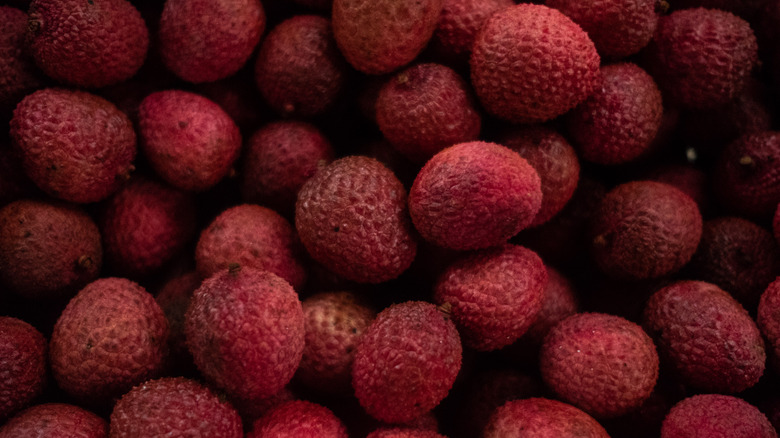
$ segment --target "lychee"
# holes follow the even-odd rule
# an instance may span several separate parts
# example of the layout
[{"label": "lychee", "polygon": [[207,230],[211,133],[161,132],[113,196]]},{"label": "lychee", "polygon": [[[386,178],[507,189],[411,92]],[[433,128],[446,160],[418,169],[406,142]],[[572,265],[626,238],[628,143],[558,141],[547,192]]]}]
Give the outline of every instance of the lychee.
[{"label": "lychee", "polygon": [[468,60],[475,39],[478,32],[487,19],[496,12],[514,5],[513,0],[442,0],[442,11],[432,41],[438,53],[450,58],[464,58]]},{"label": "lychee", "polygon": [[780,369],[780,277],[769,284],[761,296],[758,307],[756,321],[759,328],[771,347],[770,354],[770,363],[774,370]]},{"label": "lychee", "polygon": [[106,421],[92,412],[70,404],[54,403],[48,403],[31,407],[12,418],[0,428],[0,438],[38,437],[43,438],[108,438],[108,425]]},{"label": "lychee", "polygon": [[737,438],[741,437],[764,438],[776,438],[777,434],[765,415],[754,406],[740,398],[725,395],[711,394],[701,394],[684,399],[673,407],[664,419],[661,431],[661,438]]},{"label": "lychee", "polygon": [[47,345],[45,338],[37,329],[25,322],[16,318],[0,316],[0,423],[19,410],[25,407],[42,393],[46,383],[47,363],[46,349]]},{"label": "lychee", "polygon": [[25,46],[25,39],[28,18],[25,12],[14,7],[2,5],[0,9],[0,112],[10,111],[24,95],[30,92],[39,86],[41,81],[37,74],[34,63]]},{"label": "lychee", "polygon": [[575,437],[587,438],[609,438],[608,433],[594,418],[574,406],[555,400],[540,398],[531,398],[527,399],[509,401],[494,412],[481,436],[485,438],[520,438],[528,436],[539,438]]},{"label": "lychee", "polygon": [[309,401],[299,400],[284,403],[271,410],[255,422],[251,431],[247,434],[247,438],[263,438],[267,437],[284,438],[348,438],[346,427],[339,418],[335,416],[331,410],[321,405]]}]

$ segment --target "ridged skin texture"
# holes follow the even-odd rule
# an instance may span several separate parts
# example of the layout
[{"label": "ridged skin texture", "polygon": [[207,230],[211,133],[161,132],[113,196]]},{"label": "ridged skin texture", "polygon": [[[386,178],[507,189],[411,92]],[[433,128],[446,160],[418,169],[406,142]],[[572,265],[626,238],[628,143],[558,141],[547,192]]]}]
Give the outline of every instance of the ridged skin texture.
[{"label": "ridged skin texture", "polygon": [[395,278],[408,268],[415,257],[417,244],[408,215],[406,201],[406,190],[393,172],[375,159],[361,156],[349,156],[335,161],[317,173],[303,185],[299,193],[296,205],[295,223],[301,240],[312,258],[345,279],[366,283],[378,283]]},{"label": "ridged skin texture", "polygon": [[777,438],[777,433],[765,415],[754,406],[739,398],[730,396],[713,394],[703,394],[686,398],[675,405],[664,419],[661,431],[661,438]]},{"label": "ridged skin texture", "polygon": [[409,211],[415,227],[426,240],[442,247],[459,250],[481,249],[501,244],[531,224],[542,204],[541,180],[535,169],[516,152],[498,144],[476,141],[456,145],[439,152],[425,164],[416,177],[409,194]]},{"label": "ridged skin texture", "polygon": [[190,92],[172,90],[153,93],[144,99],[139,108],[139,132],[144,152],[157,174],[174,187],[191,191],[201,191],[210,188],[226,176],[239,154],[242,139],[239,129],[234,122],[221,107],[209,99]]},{"label": "ridged skin texture", "polygon": [[597,313],[580,313],[563,320],[552,329],[545,338],[540,354],[540,369],[543,380],[559,397],[598,418],[615,417],[637,409],[650,396],[658,377],[659,358],[652,340],[639,325],[617,316]]},{"label": "ridged skin texture", "polygon": [[155,181],[140,178],[132,181],[109,199],[102,213],[100,224],[107,264],[111,266],[113,270],[121,275],[136,277],[147,275],[158,269],[180,252],[194,235],[196,230],[195,215],[195,199],[190,193],[184,192]]},{"label": "ridged skin texture", "polygon": [[303,265],[302,252],[295,232],[290,223],[276,212],[265,207],[249,204],[243,204],[226,209],[202,232],[195,251],[195,259],[198,272],[203,278],[207,278],[218,272],[226,269],[236,263],[242,266],[266,270],[279,276],[290,284],[297,290],[303,286],[306,280],[306,271]]},{"label": "ridged skin texture", "polygon": [[385,428],[376,430],[368,434],[365,438],[446,438],[446,437],[434,431],[404,428]]},{"label": "ridged skin texture", "polygon": [[252,431],[247,434],[247,438],[348,438],[347,430],[343,423],[327,408],[318,404],[302,400],[285,402],[273,409],[254,423]]},{"label": "ridged skin texture", "polygon": [[301,359],[304,346],[304,324],[301,303],[291,285],[273,273],[247,267],[231,270],[223,270],[206,280],[195,292],[186,315],[185,330],[188,345],[198,368],[206,378],[236,397],[249,399],[272,396],[283,388],[291,379]]},{"label": "ridged skin texture", "polygon": [[51,196],[75,203],[88,203],[102,200],[118,189],[132,169],[132,163],[136,153],[136,136],[130,119],[112,104],[102,98],[85,92],[48,88],[36,92],[24,98],[16,108],[11,123],[11,133],[16,151],[20,154],[25,172],[36,185]]},{"label": "ridged skin texture", "polygon": [[45,300],[71,296],[88,283],[96,279],[100,272],[103,253],[100,234],[96,225],[86,213],[73,205],[33,200],[20,200],[7,205],[0,210],[0,281],[9,289],[24,297]]},{"label": "ridged skin texture", "polygon": [[43,335],[35,328],[22,320],[10,317],[0,316],[0,423],[18,411],[26,406],[42,393],[46,383],[47,362],[46,353],[47,342]]},{"label": "ridged skin texture", "polygon": [[754,33],[746,21],[727,12],[713,9],[696,8],[676,11],[660,19],[648,52],[650,70],[669,103],[684,107],[705,109],[725,104],[736,96],[742,89],[757,60],[757,43]]},{"label": "ridged skin texture", "polygon": [[501,10],[514,5],[513,0],[442,0],[442,11],[432,40],[439,52],[449,57],[463,58],[467,60],[478,32],[487,19],[493,14]]},{"label": "ridged skin texture", "polygon": [[780,370],[780,279],[775,279],[766,289],[761,296],[759,302],[756,321],[759,328],[771,347],[770,355],[770,365],[776,370]]},{"label": "ridged skin texture", "polygon": [[101,403],[123,394],[137,384],[154,377],[160,373],[168,352],[168,325],[164,314],[152,296],[139,285],[126,279],[118,278],[102,278],[89,284],[70,301],[56,323],[50,342],[50,360],[53,374],[60,388],[78,400],[93,403]]},{"label": "ridged skin texture", "polygon": [[521,246],[507,244],[502,246],[474,253],[456,262],[447,268],[436,283],[434,294],[434,301],[443,308],[447,308],[461,335],[463,344],[480,351],[489,351],[504,347],[514,342],[527,331],[540,311],[548,279],[545,265],[536,253]]},{"label": "ridged skin texture", "polygon": [[662,357],[679,376],[682,382],[694,388],[712,392],[735,393],[753,387],[764,372],[766,357],[763,340],[755,323],[741,305],[725,291],[709,283],[694,281],[680,281],[658,291],[647,302],[643,317],[643,326],[654,339]]},{"label": "ridged skin texture", "polygon": [[266,17],[260,0],[166,0],[160,20],[159,31],[159,49],[164,63],[168,69],[183,80],[194,83],[210,82],[225,78],[235,73],[245,64],[259,42],[266,25]]},{"label": "ridged skin texture", "polygon": [[376,121],[385,138],[400,152],[412,161],[423,163],[436,153],[445,148],[457,143],[476,140],[480,131],[481,119],[468,86],[464,80],[453,70],[443,65],[425,62],[406,69],[389,79],[381,89],[376,102]]},{"label": "ridged skin texture", "polygon": [[557,323],[568,317],[573,315],[578,312],[579,304],[572,283],[557,270],[549,266],[546,267],[548,278],[547,286],[545,289],[541,308],[533,322],[525,334],[524,339],[529,340],[539,345],[542,343],[545,336]]},{"label": "ridged skin texture", "polygon": [[482,104],[488,112],[499,118],[518,123],[530,123],[548,121],[568,111],[586,99],[598,87],[600,58],[592,42],[581,28],[560,12],[542,5],[528,4],[519,4],[495,13],[487,20],[475,39],[470,60],[472,84]]},{"label": "ridged skin texture", "polygon": [[23,96],[40,85],[40,79],[37,77],[34,62],[24,46],[28,18],[25,12],[12,6],[0,6],[0,111],[11,110]]},{"label": "ridged skin texture", "polygon": [[355,69],[368,74],[382,74],[391,72],[412,61],[424,48],[432,36],[442,9],[442,0],[333,0],[332,23],[334,36],[339,48],[347,60]]},{"label": "ridged skin texture", "polygon": [[594,215],[590,234],[592,253],[599,266],[604,272],[613,277],[629,279],[643,279],[656,278],[679,270],[689,261],[697,249],[702,231],[702,218],[697,205],[691,198],[672,186],[650,181],[633,181],[618,186],[607,193]]},{"label": "ridged skin texture", "polygon": [[169,327],[169,337],[170,357],[175,361],[180,359],[192,361],[186,343],[186,337],[184,332],[185,320],[185,315],[195,290],[200,286],[202,279],[195,270],[173,278],[165,283],[160,290],[155,299],[166,317]]},{"label": "ridged skin texture", "polygon": [[47,438],[108,438],[108,425],[106,421],[91,412],[73,405],[57,403],[48,403],[29,408],[11,419],[0,428],[0,438],[17,438],[24,437]]},{"label": "ridged skin texture", "polygon": [[243,431],[241,419],[235,409],[227,402],[221,399],[207,388],[192,380],[179,377],[169,377],[148,381],[135,387],[116,403],[110,417],[110,438],[124,438],[178,436],[225,438],[243,438]]},{"label": "ridged skin texture", "polygon": [[33,0],[30,5],[29,13],[28,38],[31,53],[39,67],[49,76],[60,82],[81,87],[98,88],[122,82],[133,76],[144,63],[149,45],[149,37],[146,25],[138,10],[127,0]]},{"label": "ridged skin texture", "polygon": [[522,438],[526,437],[541,438],[609,438],[607,432],[593,417],[573,406],[559,401],[541,398],[529,398],[529,399],[509,401],[493,413],[486,428],[481,436],[485,438]]},{"label": "ridged skin texture", "polygon": [[652,77],[639,67],[631,63],[622,63],[601,67],[602,82],[593,94],[582,104],[572,111],[567,119],[569,133],[584,160],[602,164],[618,164],[632,160],[638,157],[650,148],[661,125],[663,110],[661,94]]},{"label": "ridged skin texture", "polygon": [[278,113],[285,116],[309,117],[325,112],[336,100],[347,81],[347,65],[336,45],[329,20],[323,17],[311,15],[294,16],[278,25],[267,35],[262,44],[255,65],[255,81],[266,102]]},{"label": "ridged skin texture", "polygon": [[390,423],[408,422],[433,409],[446,397],[461,367],[462,349],[458,333],[453,323],[430,302],[410,301],[391,306],[380,312],[365,334],[356,354],[352,372],[355,394],[364,410],[374,418]]}]

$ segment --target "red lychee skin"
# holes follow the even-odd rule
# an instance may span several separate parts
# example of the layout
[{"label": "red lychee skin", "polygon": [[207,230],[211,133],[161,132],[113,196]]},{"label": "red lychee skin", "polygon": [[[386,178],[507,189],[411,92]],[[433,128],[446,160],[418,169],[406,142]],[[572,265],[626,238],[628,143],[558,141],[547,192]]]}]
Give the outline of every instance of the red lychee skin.
[{"label": "red lychee skin", "polygon": [[597,87],[600,75],[599,68],[600,58],[592,42],[581,28],[559,11],[542,5],[528,4],[519,4],[497,12],[486,21],[475,39],[470,60],[472,84],[480,101],[488,112],[499,118],[518,123],[532,123],[550,120],[568,111],[586,99]]},{"label": "red lychee skin", "polygon": [[726,292],[712,284],[695,281],[679,281],[656,292],[647,302],[643,317],[643,326],[654,339],[661,355],[685,384],[698,389],[715,392],[736,393],[753,386],[764,372],[766,357],[763,340],[755,323],[741,305]]},{"label": "red lychee skin", "polygon": [[301,15],[285,20],[274,28],[263,41],[255,65],[255,81],[266,102],[278,113],[284,116],[310,117],[322,113],[333,105],[345,85],[347,78],[347,65],[339,51],[333,36],[329,19],[312,15]]},{"label": "red lychee skin", "polygon": [[661,431],[661,438],[738,438],[742,437],[763,438],[776,438],[777,434],[765,415],[754,406],[739,398],[725,395],[711,394],[701,394],[684,399],[675,405],[664,419]]},{"label": "red lychee skin", "polygon": [[368,434],[365,438],[446,438],[446,437],[434,431],[417,429],[401,428],[385,428],[376,430]]},{"label": "red lychee skin", "polygon": [[519,438],[529,436],[537,438],[578,437],[587,438],[610,438],[605,429],[592,417],[574,406],[555,400],[540,398],[530,398],[528,399],[510,401],[497,409],[492,415],[482,437],[487,438]]},{"label": "red lychee skin", "polygon": [[110,438],[126,438],[164,436],[206,436],[216,438],[243,438],[243,429],[241,419],[235,409],[227,402],[221,399],[207,388],[192,380],[179,377],[169,377],[145,382],[135,387],[121,398],[114,407],[110,417]]},{"label": "red lychee skin", "polygon": [[388,423],[401,423],[410,421],[436,407],[447,395],[461,367],[462,348],[459,336],[454,324],[430,302],[411,301],[392,305],[378,314],[358,346],[352,369],[353,385],[357,399],[368,414],[375,418]]},{"label": "red lychee skin", "polygon": [[259,42],[265,28],[266,18],[261,2],[256,0],[166,0],[160,20],[159,31],[159,49],[166,67],[183,80],[194,83],[210,82],[225,78],[235,73],[245,64]]},{"label": "red lychee skin", "polygon": [[481,118],[475,107],[475,103],[466,82],[453,70],[443,65],[431,63],[413,65],[388,80],[379,92],[376,103],[376,121],[383,134],[397,150],[412,161],[423,163],[436,153],[445,148],[457,143],[476,140],[480,132]]},{"label": "red lychee skin", "polygon": [[108,425],[105,420],[91,412],[70,404],[48,403],[29,408],[11,419],[0,428],[0,438],[38,437],[43,438],[108,438]]},{"label": "red lychee skin", "polygon": [[643,279],[656,278],[679,270],[689,261],[695,252],[702,233],[702,218],[697,205],[690,197],[672,186],[651,181],[632,181],[618,186],[606,194],[593,218],[591,248],[596,262],[603,271],[612,277],[628,279]]},{"label": "red lychee skin", "polygon": [[758,307],[756,321],[759,328],[771,347],[770,354],[770,365],[776,370],[780,370],[780,280],[775,279],[766,289],[761,296]]},{"label": "red lychee skin", "polygon": [[152,93],[144,99],[139,108],[139,129],[143,150],[157,174],[174,187],[191,191],[203,191],[213,186],[227,175],[239,154],[241,143],[241,135],[238,127],[222,108],[209,99],[193,93],[175,90]]},{"label": "red lychee skin", "polygon": [[442,0],[442,11],[432,41],[439,53],[451,58],[459,58],[463,57],[467,60],[478,32],[487,19],[496,12],[514,5],[513,0]]},{"label": "red lychee skin", "polygon": [[658,377],[659,358],[652,340],[639,325],[617,316],[597,313],[580,313],[565,319],[555,326],[546,336],[540,352],[540,369],[543,380],[559,397],[598,418],[616,417],[636,409],[650,396]]},{"label": "red lychee skin", "polygon": [[41,394],[46,384],[46,350],[47,342],[39,331],[24,321],[15,318],[2,316],[0,320],[0,423],[31,402]]},{"label": "red lychee skin", "polygon": [[60,388],[77,399],[91,403],[103,403],[126,392],[135,385],[154,377],[160,373],[168,352],[168,325],[164,314],[152,296],[139,285],[129,280],[120,278],[102,278],[91,283],[79,292],[68,304],[55,325],[50,342],[50,361],[54,377]]},{"label": "red lychee skin", "polygon": [[575,150],[564,137],[555,130],[549,127],[539,125],[514,128],[500,139],[500,143],[517,152],[536,170],[541,179],[542,203],[539,211],[530,225],[534,227],[545,223],[561,211],[574,194],[579,180],[580,166]]},{"label": "red lychee skin", "polygon": [[416,2],[410,2],[403,0],[381,0],[369,2],[362,0],[334,0],[332,8],[332,23],[334,36],[338,46],[345,58],[355,69],[368,74],[382,74],[391,72],[411,62],[424,48],[432,36],[442,9],[442,0],[423,0]]},{"label": "red lychee skin", "polygon": [[541,206],[542,201],[541,180],[534,168],[516,152],[498,144],[476,141],[456,145],[439,152],[425,164],[416,177],[409,194],[409,210],[414,226],[426,240],[442,247],[459,250],[481,249],[501,244],[532,223]]},{"label": "red lychee skin", "polygon": [[661,94],[652,77],[639,67],[631,63],[621,63],[601,67],[602,82],[593,94],[582,104],[572,111],[567,119],[568,131],[584,160],[602,164],[618,164],[633,160],[649,150],[661,125],[663,110]]},{"label": "red lychee skin", "polygon": [[294,211],[294,207],[298,192],[305,182],[319,170],[332,162],[334,157],[334,151],[330,143],[315,125],[297,121],[281,121],[271,123],[258,130],[247,142],[242,160],[241,190],[244,201],[257,203],[274,208],[283,213]]},{"label": "red lychee skin", "polygon": [[347,438],[348,434],[345,426],[339,418],[335,416],[331,410],[318,404],[302,400],[285,402],[273,409],[254,423],[252,431],[247,434],[247,438],[262,438],[266,437],[287,438]]},{"label": "red lychee skin", "polygon": [[206,280],[195,292],[185,318],[185,331],[189,348],[197,367],[206,378],[235,397],[249,399],[272,396],[282,389],[291,379],[301,359],[305,340],[304,323],[301,302],[291,285],[273,273],[245,267],[223,270]]},{"label": "red lychee skin", "polygon": [[463,344],[480,351],[489,351],[504,347],[516,341],[532,324],[541,308],[548,279],[545,265],[535,252],[520,246],[507,244],[502,246],[473,253],[449,266],[438,280],[434,292],[434,301],[449,312],[460,333]]},{"label": "red lychee skin", "polygon": [[185,315],[194,292],[203,281],[196,271],[191,271],[173,278],[165,283],[160,290],[155,299],[166,317],[169,327],[169,337],[170,357],[175,361],[180,359],[192,361],[186,343],[186,339],[184,331]]},{"label": "red lychee skin", "polygon": [[49,88],[34,92],[23,99],[16,108],[10,125],[16,151],[21,157],[25,172],[35,184],[51,196],[75,203],[89,203],[104,199],[119,188],[133,168],[132,163],[136,153],[136,136],[130,119],[107,100],[85,92]]},{"label": "red lychee skin", "polygon": [[197,270],[203,278],[207,278],[220,271],[228,268],[234,263],[242,266],[266,270],[279,276],[298,290],[306,283],[306,271],[303,265],[302,253],[295,231],[289,222],[277,213],[265,207],[249,204],[243,204],[229,208],[221,213],[212,222],[201,234],[195,252]]},{"label": "red lychee skin", "polygon": [[101,268],[103,252],[98,228],[90,217],[78,207],[69,204],[32,200],[20,200],[7,205],[0,210],[0,281],[14,292],[27,298],[47,300],[71,296],[84,286],[98,277]]},{"label": "red lychee skin", "polygon": [[526,339],[540,346],[546,335],[557,323],[578,312],[579,304],[572,283],[557,270],[549,266],[546,266],[548,281],[545,289],[541,308],[533,322],[522,339]]},{"label": "red lychee skin", "polygon": [[660,19],[648,52],[650,70],[669,103],[688,108],[704,109],[726,104],[742,90],[757,60],[757,43],[754,33],[746,21],[727,12],[713,9],[696,8],[676,11]]},{"label": "red lychee skin", "polygon": [[40,80],[37,76],[34,63],[24,45],[28,18],[24,11],[10,6],[0,6],[0,111],[11,110],[23,96],[40,86]]},{"label": "red lychee skin", "polygon": [[673,164],[657,167],[649,176],[648,179],[670,185],[680,190],[694,200],[699,207],[700,212],[706,211],[710,204],[709,194],[708,175],[700,169],[691,165]]},{"label": "red lychee skin", "polygon": [[377,160],[361,156],[349,156],[335,161],[317,173],[305,183],[299,192],[296,205],[295,224],[301,240],[312,258],[345,279],[365,283],[379,283],[395,278],[409,267],[416,254],[417,244],[408,215],[406,190],[394,174]]}]

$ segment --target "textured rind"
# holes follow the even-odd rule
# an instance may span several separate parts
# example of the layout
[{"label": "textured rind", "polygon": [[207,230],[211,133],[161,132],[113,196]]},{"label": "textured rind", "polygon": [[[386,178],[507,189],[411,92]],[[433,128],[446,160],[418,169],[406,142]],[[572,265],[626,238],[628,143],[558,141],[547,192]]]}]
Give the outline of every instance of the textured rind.
[{"label": "textured rind", "polygon": [[267,437],[282,438],[348,438],[346,427],[339,418],[335,416],[331,410],[318,404],[302,400],[297,400],[284,403],[272,409],[254,423],[252,431],[247,434],[247,438],[263,438]]},{"label": "textured rind", "polygon": [[32,200],[20,200],[7,205],[0,210],[0,281],[11,290],[24,297],[45,300],[71,296],[84,286],[98,277],[101,267],[103,254],[100,232],[91,217],[77,207],[69,204]]},{"label": "textured rind", "polygon": [[540,352],[540,369],[543,380],[558,396],[594,416],[601,418],[615,417],[639,408],[643,402],[649,398],[658,378],[659,358],[652,340],[639,325],[617,316],[594,313],[580,313],[565,319],[555,326],[546,336]]},{"label": "textured rind", "polygon": [[434,431],[417,429],[403,428],[399,428],[386,428],[378,429],[368,434],[365,438],[446,438],[446,437]]},{"label": "textured rind", "polygon": [[308,117],[320,114],[332,106],[346,84],[347,76],[347,66],[334,40],[329,20],[323,17],[311,15],[293,17],[277,25],[263,41],[255,65],[255,81],[266,102],[278,113],[284,116]]},{"label": "textured rind", "polygon": [[780,370],[780,279],[776,279],[770,283],[762,294],[759,301],[756,320],[758,327],[771,348],[769,355],[770,360],[769,363],[774,370]]},{"label": "textured rind", "polygon": [[2,5],[0,9],[0,111],[10,110],[26,94],[40,85],[40,80],[37,76],[33,60],[25,48],[25,37],[27,29],[27,14],[23,11],[10,6]]},{"label": "textured rind", "polygon": [[652,77],[634,63],[621,63],[601,67],[602,83],[589,98],[570,113],[567,122],[568,131],[584,160],[602,164],[618,164],[632,160],[638,157],[650,148],[661,125],[663,110],[661,93]]},{"label": "textured rind", "polygon": [[171,90],[153,93],[145,98],[139,106],[139,133],[144,153],[159,176],[175,187],[190,191],[201,191],[210,188],[227,175],[239,154],[242,140],[239,129],[234,122],[220,106],[205,97],[185,91]]},{"label": "textured rind", "polygon": [[503,9],[514,5],[513,0],[442,0],[442,11],[432,41],[440,53],[450,57],[467,57],[471,52],[474,41],[478,32],[487,19],[495,13]]},{"label": "textured rind", "polygon": [[449,266],[440,277],[434,289],[434,299],[437,304],[448,310],[459,331],[463,344],[480,351],[488,351],[498,349],[513,343],[528,330],[541,308],[548,279],[545,265],[535,252],[520,246],[507,244],[502,246],[485,250],[471,254]]},{"label": "textured rind", "polygon": [[266,25],[266,17],[260,0],[166,0],[160,20],[159,33],[159,48],[164,63],[174,74],[188,82],[197,83],[210,82],[225,78],[235,73],[245,64],[259,42]]},{"label": "textured rind", "polygon": [[777,434],[766,416],[754,406],[739,398],[725,395],[709,394],[703,394],[686,398],[675,405],[664,419],[661,431],[661,438],[738,438],[742,437],[761,438],[776,438]]},{"label": "textured rind", "polygon": [[10,317],[0,316],[0,424],[11,415],[26,406],[42,393],[46,383],[47,361],[46,356],[47,342],[43,335],[35,328],[22,320]]},{"label": "textured rind", "polygon": [[80,0],[32,0],[29,10],[28,41],[31,53],[39,67],[49,76],[60,82],[82,87],[98,88],[124,81],[133,76],[144,63],[149,45],[149,33],[141,14],[130,2],[123,0],[84,1]]},{"label": "textured rind", "polygon": [[458,143],[476,140],[480,132],[481,120],[469,88],[465,81],[453,70],[443,65],[431,63],[425,63],[409,67],[388,80],[380,90],[376,102],[376,122],[387,140],[400,152],[412,161],[423,163],[440,150]]},{"label": "textured rind", "polygon": [[406,190],[393,172],[375,159],[361,156],[349,156],[335,161],[321,170],[306,182],[299,192],[296,205],[295,224],[301,240],[311,257],[344,279],[367,283],[380,283],[397,277],[411,265],[417,250],[417,244],[407,210]]},{"label": "textured rind", "polygon": [[168,325],[164,314],[151,295],[139,285],[129,280],[120,278],[102,278],[91,283],[79,292],[68,304],[55,325],[50,342],[50,361],[54,377],[60,388],[77,399],[92,403],[100,403],[122,395],[137,384],[154,377],[160,373],[168,352]]},{"label": "textured rind", "polygon": [[541,307],[536,317],[524,336],[524,339],[540,345],[543,341],[547,333],[559,322],[568,317],[573,315],[578,312],[579,304],[572,283],[557,270],[549,266],[546,266],[548,281],[545,289]]},{"label": "textured rind", "polygon": [[236,397],[248,399],[272,396],[281,390],[291,379],[301,359],[305,340],[303,314],[300,300],[291,285],[273,273],[245,267],[237,271],[224,270],[207,279],[195,292],[186,315],[185,330],[188,346],[197,367],[206,378]]},{"label": "textured rind", "polygon": [[102,200],[118,189],[132,168],[132,162],[136,154],[136,136],[130,119],[115,106],[103,98],[81,91],[50,88],[34,92],[23,99],[16,108],[10,124],[14,148],[21,157],[25,173],[35,184],[48,194],[54,197],[77,203],[88,203]]},{"label": "textured rind", "polygon": [[453,323],[431,303],[415,301],[393,305],[380,312],[365,334],[356,352],[352,373],[355,396],[368,414],[379,420],[390,423],[408,422],[433,409],[446,397],[461,367],[462,347],[458,333]]},{"label": "textured rind", "polygon": [[697,205],[691,198],[679,190],[666,184],[649,181],[633,181],[618,186],[606,194],[595,214],[590,232],[592,253],[599,267],[609,275],[617,278],[638,279],[656,278],[679,270],[691,259],[699,243],[702,231],[702,218]]},{"label": "textured rind", "polygon": [[110,417],[110,438],[160,437],[165,436],[199,436],[217,438],[243,438],[243,431],[241,419],[235,409],[227,402],[221,399],[207,388],[192,380],[179,377],[169,377],[145,382],[135,387],[121,398],[114,407]]},{"label": "textured rind", "polygon": [[108,438],[108,425],[105,420],[91,412],[70,404],[48,403],[29,408],[11,419],[0,428],[0,438],[15,438],[26,437],[49,438]]},{"label": "textured rind", "polygon": [[334,36],[340,50],[349,63],[356,69],[364,73],[373,74],[389,73],[410,62],[422,51],[434,33],[438,19],[442,9],[442,0],[421,0],[412,2],[408,0],[334,0],[332,10],[332,23]]},{"label": "textured rind", "polygon": [[654,339],[662,357],[679,376],[682,382],[694,388],[712,392],[735,393],[754,386],[764,372],[766,357],[763,340],[755,323],[744,309],[731,295],[714,285],[696,281],[680,281],[658,291],[648,300],[644,312],[642,325]]},{"label": "textured rind", "polygon": [[414,226],[426,240],[446,248],[461,250],[479,249],[502,244],[530,224],[539,210],[542,202],[541,180],[534,168],[516,152],[497,144],[477,141],[454,145],[439,152],[424,165],[415,179],[409,195],[409,210]]},{"label": "textured rind", "polygon": [[545,438],[573,437],[582,438],[610,438],[605,429],[592,417],[576,407],[559,401],[541,398],[531,398],[527,399],[510,401],[498,408],[492,415],[486,428],[481,436],[485,438],[520,438],[524,437]]},{"label": "textured rind", "polygon": [[586,99],[597,87],[600,74],[599,69],[600,58],[592,42],[581,28],[560,12],[542,5],[528,4],[519,4],[495,13],[487,20],[477,35],[474,43],[470,60],[472,84],[480,101],[488,112],[502,119],[518,123],[532,123],[550,120],[568,111]]}]

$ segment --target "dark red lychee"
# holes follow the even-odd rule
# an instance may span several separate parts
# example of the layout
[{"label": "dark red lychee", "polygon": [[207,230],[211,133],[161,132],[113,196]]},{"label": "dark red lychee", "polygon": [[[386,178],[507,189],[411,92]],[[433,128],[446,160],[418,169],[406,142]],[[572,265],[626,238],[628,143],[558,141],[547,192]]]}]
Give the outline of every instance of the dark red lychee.
[{"label": "dark red lychee", "polygon": [[284,403],[272,409],[254,423],[252,430],[247,434],[247,438],[263,438],[267,437],[284,438],[347,438],[348,434],[345,426],[339,418],[335,416],[331,410],[321,405],[303,400],[297,400]]},{"label": "dark red lychee", "polygon": [[513,0],[442,0],[442,10],[432,42],[438,52],[447,57],[468,60],[476,35],[488,18],[495,13],[501,10],[514,5]]},{"label": "dark red lychee", "polygon": [[0,112],[10,111],[23,96],[39,86],[41,81],[35,68],[34,63],[25,46],[25,39],[28,18],[25,12],[14,7],[2,5],[0,9]]},{"label": "dark red lychee", "polygon": [[0,438],[16,438],[27,437],[50,438],[108,438],[108,426],[107,422],[95,414],[74,405],[58,403],[48,403],[31,407],[12,418],[0,428]]},{"label": "dark red lychee", "polygon": [[609,438],[608,433],[594,418],[574,406],[555,400],[540,398],[529,398],[529,399],[509,401],[494,412],[481,436],[485,438],[520,438],[524,437],[545,438],[574,437],[583,438]]},{"label": "dark red lychee", "polygon": [[365,438],[446,438],[446,437],[434,431],[427,430],[395,427],[396,428],[384,428],[376,430],[368,434]]},{"label": "dark red lychee", "polygon": [[46,383],[47,362],[46,353],[47,341],[39,331],[24,321],[15,318],[0,316],[0,423],[26,406],[42,393]]},{"label": "dark red lychee", "polygon": [[761,295],[758,307],[756,321],[762,333],[771,347],[770,354],[770,365],[776,370],[780,370],[780,278],[773,280]]},{"label": "dark red lychee", "polygon": [[711,394],[701,394],[684,399],[675,405],[664,419],[661,431],[661,438],[738,438],[742,437],[761,438],[776,438],[777,434],[765,415],[754,406],[740,398],[725,395]]}]

